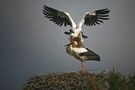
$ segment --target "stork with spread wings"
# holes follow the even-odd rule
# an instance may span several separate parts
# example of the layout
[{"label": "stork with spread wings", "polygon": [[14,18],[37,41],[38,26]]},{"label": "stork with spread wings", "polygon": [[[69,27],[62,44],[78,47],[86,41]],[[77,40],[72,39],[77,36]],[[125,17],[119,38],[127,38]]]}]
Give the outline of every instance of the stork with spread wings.
[{"label": "stork with spread wings", "polygon": [[79,33],[82,32],[82,25],[91,26],[95,26],[99,24],[104,22],[104,20],[108,20],[109,19],[108,17],[109,15],[107,14],[111,11],[107,9],[108,8],[104,9],[96,10],[92,12],[86,12],[83,17],[80,21],[78,25],[75,24],[75,23],[68,12],[60,11],[52,8],[45,5],[44,5],[43,9],[43,13],[45,17],[49,19],[49,20],[54,22],[56,24],[60,26],[64,25],[65,26],[69,25],[70,27],[71,25],[71,30],[70,28],[71,32],[69,33],[73,32],[74,34],[75,35],[71,34],[74,36],[78,36]]},{"label": "stork with spread wings", "polygon": [[111,11],[107,9],[108,8],[104,9],[96,10],[92,12],[86,12],[83,17],[80,21],[78,25],[75,24],[75,23],[68,12],[60,11],[53,8],[49,7],[45,5],[43,7],[43,12],[44,16],[50,20],[51,21],[60,26],[64,25],[66,27],[68,25],[72,27],[68,30],[70,31],[66,31],[65,34],[70,35],[70,42],[67,46],[66,44],[66,50],[69,55],[73,56],[77,59],[81,61],[81,70],[83,73],[83,66],[82,62],[88,60],[93,60],[100,61],[100,59],[99,55],[95,53],[87,48],[84,47],[84,43],[82,42],[84,42],[83,38],[87,38],[88,37],[84,35],[82,31],[82,25],[91,26],[95,26],[100,24],[104,22],[104,21],[109,19],[108,17],[109,15],[107,14]]}]

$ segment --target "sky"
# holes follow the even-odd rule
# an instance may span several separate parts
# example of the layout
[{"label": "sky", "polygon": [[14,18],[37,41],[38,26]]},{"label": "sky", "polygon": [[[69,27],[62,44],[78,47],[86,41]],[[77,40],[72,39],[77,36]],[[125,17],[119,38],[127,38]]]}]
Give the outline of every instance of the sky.
[{"label": "sky", "polygon": [[36,75],[40,75],[49,73],[64,72],[68,72],[79,71],[80,67],[80,62],[74,58],[68,55],[65,51],[64,45],[68,44],[68,39],[69,37],[64,34],[64,31],[68,31],[71,27],[60,27],[47,19],[42,13],[42,8],[45,3],[50,7],[63,11],[69,12],[72,17],[77,24],[85,12],[90,11],[106,8],[111,9],[109,14],[110,19],[102,24],[100,25],[89,27],[83,26],[83,30],[84,34],[90,37],[84,41],[86,47],[100,55],[101,59],[101,62],[90,61],[86,62],[86,66],[87,70],[99,69],[101,70],[108,69],[114,67],[123,74],[126,75],[130,74],[134,74],[135,70],[135,40],[135,28],[134,30],[135,22],[135,17],[134,19],[135,14],[134,10],[135,6],[135,0],[1,0],[0,3],[0,63],[0,90],[18,90],[22,89],[23,85],[29,77]]}]

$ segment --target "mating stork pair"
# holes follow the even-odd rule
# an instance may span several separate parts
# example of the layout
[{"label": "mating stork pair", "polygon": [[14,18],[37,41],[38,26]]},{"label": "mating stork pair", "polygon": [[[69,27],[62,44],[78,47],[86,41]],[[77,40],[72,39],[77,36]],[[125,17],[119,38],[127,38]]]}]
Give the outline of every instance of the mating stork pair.
[{"label": "mating stork pair", "polygon": [[91,60],[100,61],[100,56],[87,48],[84,47],[84,42],[83,38],[87,38],[88,37],[84,35],[82,31],[82,25],[91,26],[96,26],[98,24],[103,23],[103,20],[107,20],[109,19],[108,16],[109,16],[108,14],[110,11],[106,8],[107,9],[102,9],[91,12],[86,12],[83,17],[80,21],[78,25],[75,24],[75,23],[68,12],[60,11],[53,8],[49,7],[45,5],[43,7],[43,13],[45,17],[49,19],[49,20],[54,22],[56,24],[60,26],[64,25],[65,26],[69,25],[70,27],[71,25],[71,29],[69,29],[69,32],[66,32],[64,33],[70,36],[69,40],[69,44],[64,46],[66,47],[66,52],[70,55],[76,58],[76,59],[81,61],[80,69],[82,70],[79,70],[83,73],[84,72],[84,68],[83,63],[84,62],[88,60]]}]

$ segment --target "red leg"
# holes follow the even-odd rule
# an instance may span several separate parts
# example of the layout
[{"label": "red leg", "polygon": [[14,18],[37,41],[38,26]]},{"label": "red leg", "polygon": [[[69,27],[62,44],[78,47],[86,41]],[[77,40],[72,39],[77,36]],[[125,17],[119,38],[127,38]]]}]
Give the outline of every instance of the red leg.
[{"label": "red leg", "polygon": [[82,60],[80,66],[80,70],[83,74],[84,72],[84,66]]}]

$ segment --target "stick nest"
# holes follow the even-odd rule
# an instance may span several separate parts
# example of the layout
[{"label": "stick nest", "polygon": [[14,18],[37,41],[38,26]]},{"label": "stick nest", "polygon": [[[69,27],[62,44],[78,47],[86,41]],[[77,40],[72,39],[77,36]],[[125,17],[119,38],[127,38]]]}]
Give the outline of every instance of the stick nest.
[{"label": "stick nest", "polygon": [[88,89],[96,90],[97,88],[97,84],[99,88],[100,85],[100,90],[106,90],[107,86],[108,86],[106,82],[105,77],[104,77],[100,75],[87,73],[73,72],[69,72],[71,73],[56,73],[44,75],[38,76],[34,76],[29,79],[24,86],[24,89],[22,90],[90,90]]}]

